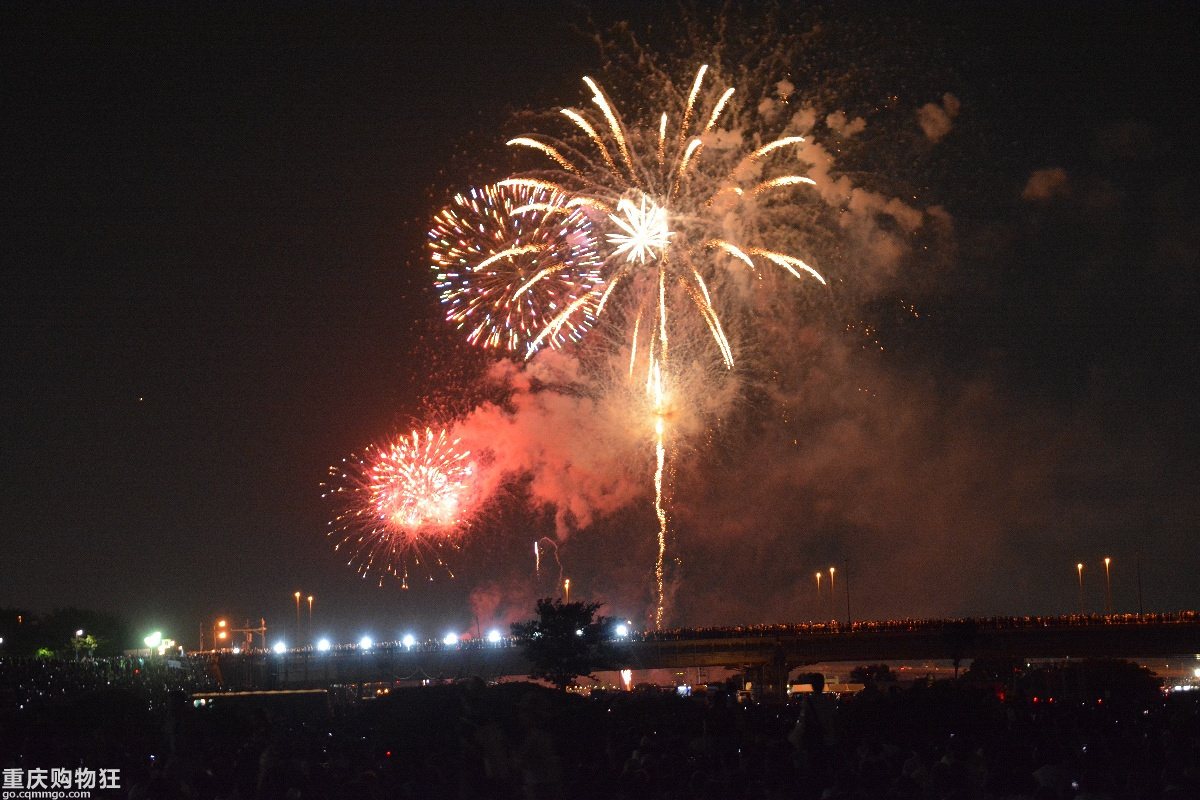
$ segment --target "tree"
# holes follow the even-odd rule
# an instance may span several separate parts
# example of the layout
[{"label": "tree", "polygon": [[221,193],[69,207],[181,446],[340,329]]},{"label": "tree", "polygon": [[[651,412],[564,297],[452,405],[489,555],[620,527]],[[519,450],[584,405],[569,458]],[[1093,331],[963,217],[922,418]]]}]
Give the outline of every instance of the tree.
[{"label": "tree", "polygon": [[612,668],[613,658],[607,643],[610,623],[607,617],[595,617],[601,603],[565,602],[561,599],[541,598],[536,603],[537,619],[522,623],[514,623],[511,627],[513,637],[520,641],[526,657],[532,665],[530,678],[547,680],[561,690],[573,685],[576,678],[582,676],[591,678],[594,671]]},{"label": "tree", "polygon": [[949,623],[941,632],[941,637],[949,648],[956,679],[958,676],[960,663],[962,659],[968,655],[979,633],[978,624],[972,620],[960,620]]},{"label": "tree", "polygon": [[966,682],[982,685],[988,685],[1008,689],[1014,688],[1016,684],[1027,673],[1026,661],[1022,658],[1003,656],[995,656],[974,659],[963,677]]},{"label": "tree", "polygon": [[1162,680],[1152,671],[1134,662],[1118,659],[1099,658],[1066,661],[1039,665],[1027,671],[1019,684],[1026,695],[1054,698],[1071,703],[1102,701],[1106,704],[1129,707],[1133,706],[1145,708],[1160,700]]},{"label": "tree", "polygon": [[99,644],[98,638],[90,634],[72,637],[71,643],[75,656],[77,661],[83,655],[92,656],[97,648]]},{"label": "tree", "polygon": [[897,679],[888,665],[880,663],[856,667],[850,671],[849,678],[851,683],[861,683],[868,687],[878,688],[880,684],[895,684]]},{"label": "tree", "polygon": [[[112,656],[137,646],[130,625],[119,617],[90,610],[70,607],[57,609],[35,620],[31,632],[34,646],[51,649],[60,654],[76,653],[99,656]],[[84,631],[83,641],[76,642],[78,629]]]}]

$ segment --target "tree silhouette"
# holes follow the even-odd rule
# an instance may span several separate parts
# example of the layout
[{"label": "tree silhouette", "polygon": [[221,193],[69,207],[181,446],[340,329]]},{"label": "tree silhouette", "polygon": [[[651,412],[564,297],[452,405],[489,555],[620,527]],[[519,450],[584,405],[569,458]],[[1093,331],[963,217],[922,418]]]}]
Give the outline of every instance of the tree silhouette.
[{"label": "tree silhouette", "polygon": [[511,627],[513,637],[521,642],[525,655],[532,665],[530,678],[547,680],[561,690],[573,685],[576,678],[582,676],[591,678],[594,671],[612,668],[613,659],[607,643],[609,620],[605,617],[595,617],[601,603],[565,602],[561,599],[541,598],[536,603],[537,618],[523,623],[514,623]]},{"label": "tree silhouette", "polygon": [[882,683],[895,684],[897,679],[895,675],[887,664],[878,663],[856,667],[849,672],[849,679],[851,683],[861,683],[868,687],[877,687]]}]

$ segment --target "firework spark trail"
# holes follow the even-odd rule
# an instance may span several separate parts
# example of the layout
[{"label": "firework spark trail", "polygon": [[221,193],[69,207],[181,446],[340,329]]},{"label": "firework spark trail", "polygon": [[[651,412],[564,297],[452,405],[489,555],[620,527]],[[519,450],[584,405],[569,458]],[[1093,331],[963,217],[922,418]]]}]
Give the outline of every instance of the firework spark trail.
[{"label": "firework spark trail", "polygon": [[564,569],[559,556],[557,542],[548,537],[542,537],[534,542],[535,562],[535,576],[540,574],[540,564],[541,560],[540,543],[547,542],[553,547],[554,553],[554,559],[558,567],[558,581],[556,585],[562,585],[564,572]]},{"label": "firework spark trail", "polygon": [[662,628],[664,609],[664,565],[668,527],[668,519],[664,505],[662,489],[665,454],[664,434],[665,430],[662,380],[661,371],[656,365],[654,382],[656,454],[656,467],[654,479],[655,495],[655,511],[659,523],[658,536],[658,550],[655,569],[657,596],[655,619],[656,628]]},{"label": "firework spark trail", "polygon": [[445,430],[436,433],[428,427],[423,434],[417,431],[382,445],[369,448],[362,458],[353,456],[330,468],[323,495],[337,506],[334,519],[329,523],[329,535],[341,537],[334,551],[350,550],[349,566],[354,566],[363,578],[373,571],[378,572],[380,585],[388,574],[401,580],[403,588],[408,588],[409,560],[419,567],[424,557],[450,572],[439,552],[444,546],[454,547],[464,524],[473,509],[470,482],[473,472],[469,452],[460,448],[458,440],[452,440]]}]

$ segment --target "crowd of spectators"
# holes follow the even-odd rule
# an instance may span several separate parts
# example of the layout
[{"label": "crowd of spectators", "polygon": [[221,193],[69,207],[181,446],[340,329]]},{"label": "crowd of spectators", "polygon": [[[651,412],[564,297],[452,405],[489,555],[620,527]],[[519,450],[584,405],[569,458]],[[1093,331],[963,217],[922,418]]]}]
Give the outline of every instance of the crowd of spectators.
[{"label": "crowd of spectators", "polygon": [[0,711],[12,713],[26,711],[33,714],[71,702],[79,697],[100,692],[129,692],[145,701],[149,707],[163,703],[174,689],[188,692],[217,687],[217,683],[206,659],[201,657],[152,657],[123,656],[107,658],[82,658],[77,660],[10,657],[0,658]]},{"label": "crowd of spectators", "polygon": [[843,623],[837,621],[671,629],[640,632],[630,635],[636,641],[673,641],[699,639],[764,638],[813,634],[838,634],[931,631],[965,628],[988,630],[1041,628],[1065,628],[1087,626],[1193,624],[1200,622],[1200,615],[1193,610],[1171,613],[1043,616],[982,617],[959,619],[929,619],[911,618]]},{"label": "crowd of spectators", "polygon": [[[206,659],[186,657],[173,658],[125,657],[68,659],[0,657],[0,769],[4,770],[6,784],[11,780],[10,773],[18,776],[53,770],[117,770],[116,774],[133,775],[160,746],[163,733],[162,721],[170,708],[192,692],[219,688]],[[126,795],[97,789],[95,797]]]},{"label": "crowd of spectators", "polygon": [[[197,706],[186,692],[208,687],[204,661],[178,667],[131,663],[2,663],[4,708],[0,710],[0,767],[84,766],[121,769],[120,797],[291,800],[356,798],[647,800],[655,798],[979,800],[1162,799],[1200,797],[1200,698],[1197,693],[1065,694],[1052,703],[968,681],[918,682],[910,688],[866,691],[857,695],[802,695],[783,705],[739,703],[736,692],[717,687],[690,697],[651,691],[600,693],[585,697],[520,682],[489,686],[478,680],[373,693],[334,693],[314,706],[313,695],[241,696]],[[38,705],[32,716],[10,705],[20,697]]]}]

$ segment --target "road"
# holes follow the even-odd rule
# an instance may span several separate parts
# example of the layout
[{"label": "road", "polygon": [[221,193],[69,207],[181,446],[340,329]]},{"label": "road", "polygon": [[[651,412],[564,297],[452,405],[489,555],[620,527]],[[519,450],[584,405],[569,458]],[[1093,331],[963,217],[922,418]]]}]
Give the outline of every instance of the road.
[{"label": "road", "polygon": [[[853,626],[778,625],[646,633],[610,642],[617,667],[638,670],[669,668],[724,667],[757,672],[764,682],[782,686],[788,671],[807,664],[835,662],[868,663],[907,660],[964,660],[985,657],[1040,659],[1113,657],[1129,658],[1169,657],[1200,653],[1200,616],[1196,612],[1142,617],[995,618],[984,620],[937,620],[858,623]],[[455,645],[377,646],[366,650],[348,646],[321,653],[311,649],[279,653],[222,653],[214,658],[227,688],[248,689],[319,688],[333,685],[451,680],[477,676],[488,679],[529,674],[530,666],[518,644],[507,640],[497,643],[474,640]]]}]

